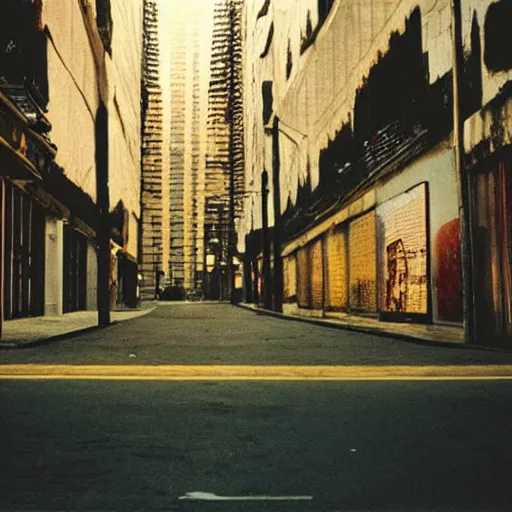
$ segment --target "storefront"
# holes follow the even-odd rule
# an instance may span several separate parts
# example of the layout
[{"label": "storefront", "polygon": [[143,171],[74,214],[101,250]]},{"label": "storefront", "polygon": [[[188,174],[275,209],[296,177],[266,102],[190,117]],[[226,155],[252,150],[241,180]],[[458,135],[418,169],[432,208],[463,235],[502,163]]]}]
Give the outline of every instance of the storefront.
[{"label": "storefront", "polygon": [[85,310],[87,306],[87,238],[81,233],[68,224],[64,224],[63,259],[64,275],[63,284],[63,313]]},{"label": "storefront", "polygon": [[[4,93],[0,91],[0,239],[0,259],[3,295],[1,319],[11,319],[44,314],[45,292],[45,209],[25,190],[29,184],[41,182],[41,174],[54,158],[55,150],[44,138],[30,129],[26,118],[20,110]],[[23,91],[16,91],[20,96]]]},{"label": "storefront", "polygon": [[510,346],[512,338],[512,166],[511,151],[500,153],[498,158],[488,161],[473,178],[473,200],[474,204],[473,225],[474,267],[474,286],[476,329],[477,339],[493,344],[504,344]]},{"label": "storefront", "polygon": [[465,122],[465,153],[470,192],[469,196],[472,256],[473,311],[475,332],[474,340],[476,344],[512,348],[512,86],[512,82],[508,81],[494,98],[479,111]]},{"label": "storefront", "polygon": [[30,316],[44,315],[45,265],[45,218],[43,209],[25,193],[8,181],[2,180],[2,197],[4,249],[4,319],[11,319]]}]

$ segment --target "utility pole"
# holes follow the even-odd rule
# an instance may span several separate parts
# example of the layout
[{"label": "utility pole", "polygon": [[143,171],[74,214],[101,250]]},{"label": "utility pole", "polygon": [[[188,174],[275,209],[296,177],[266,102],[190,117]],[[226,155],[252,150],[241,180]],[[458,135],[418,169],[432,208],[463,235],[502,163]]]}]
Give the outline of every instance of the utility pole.
[{"label": "utility pole", "polygon": [[281,255],[281,224],[280,181],[279,126],[279,118],[275,115],[272,130],[272,169],[273,191],[274,219],[273,254],[274,258],[274,268],[273,285],[274,311],[278,312],[282,312],[283,287],[283,267]]},{"label": "utility pole", "polygon": [[96,230],[97,234],[98,255],[97,284],[98,324],[101,328],[110,325],[110,289],[109,285],[110,271],[110,227],[109,204],[109,172],[108,157],[109,153],[108,140],[108,112],[105,104],[101,102],[96,114],[95,126],[96,144],[97,200],[99,212]]},{"label": "utility pole", "polygon": [[268,174],[265,169],[262,173],[261,183],[262,187],[262,240],[263,262],[262,268],[263,302],[264,309],[272,310],[272,284],[270,264],[270,244],[268,232]]},{"label": "utility pole", "polygon": [[464,59],[462,37],[461,6],[461,0],[451,0],[452,20],[453,86],[453,119],[455,162],[459,193],[459,213],[461,248],[461,258],[463,293],[463,319],[465,343],[474,343],[476,335],[475,322],[473,278],[473,257],[472,230],[471,226],[472,218],[470,199],[470,181],[465,166],[464,133],[464,121],[462,109],[463,71]]}]

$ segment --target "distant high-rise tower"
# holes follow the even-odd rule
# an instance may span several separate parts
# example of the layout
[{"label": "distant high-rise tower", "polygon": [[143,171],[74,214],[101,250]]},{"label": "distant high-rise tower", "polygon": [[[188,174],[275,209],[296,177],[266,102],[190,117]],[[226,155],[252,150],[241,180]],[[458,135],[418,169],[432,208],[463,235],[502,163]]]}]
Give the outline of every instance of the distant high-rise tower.
[{"label": "distant high-rise tower", "polygon": [[163,143],[162,94],[159,75],[160,65],[159,36],[158,31],[159,21],[158,4],[157,0],[144,0],[143,35],[142,88],[142,142],[141,225],[140,257],[142,274],[141,295],[143,299],[151,299],[156,297],[159,279],[165,266],[163,245],[168,238],[168,227],[164,221],[163,211],[165,203],[164,196],[169,193],[163,182],[163,166],[162,159],[164,151]]},{"label": "distant high-rise tower", "polygon": [[[242,212],[244,189],[244,144],[243,121],[243,91],[242,16],[243,0],[216,0],[214,10],[214,20],[210,69],[210,79],[208,103],[208,150],[206,163],[205,204],[205,244],[211,239],[220,241],[220,258],[225,265],[229,256],[229,247],[234,245],[234,240],[230,240],[230,230],[232,234],[236,220]],[[224,296],[229,286],[224,278],[221,285],[220,296]],[[233,198],[233,211],[230,211],[230,193]]]},{"label": "distant high-rise tower", "polygon": [[171,15],[169,30],[170,44],[170,164],[169,177],[170,199],[170,276],[173,284],[183,286],[185,290],[194,290],[202,287],[204,214],[204,190],[208,86],[212,14],[212,2],[192,2],[188,0],[169,0]]}]

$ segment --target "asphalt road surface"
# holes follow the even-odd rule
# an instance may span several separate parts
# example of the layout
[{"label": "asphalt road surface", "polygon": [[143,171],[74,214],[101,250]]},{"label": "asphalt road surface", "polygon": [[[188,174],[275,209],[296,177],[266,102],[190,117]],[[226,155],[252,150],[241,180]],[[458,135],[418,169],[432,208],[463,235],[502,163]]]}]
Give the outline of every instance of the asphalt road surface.
[{"label": "asphalt road surface", "polygon": [[0,352],[0,451],[1,455],[0,510],[53,510],[314,511],[508,511],[512,509],[512,354],[407,342],[272,318],[225,305],[185,304],[161,307],[145,317],[88,334],[29,349]]}]

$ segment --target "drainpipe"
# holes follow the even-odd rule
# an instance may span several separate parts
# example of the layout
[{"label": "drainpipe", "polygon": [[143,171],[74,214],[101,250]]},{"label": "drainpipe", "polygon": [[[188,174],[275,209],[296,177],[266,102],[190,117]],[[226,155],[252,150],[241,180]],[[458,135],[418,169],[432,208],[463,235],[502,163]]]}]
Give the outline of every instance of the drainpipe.
[{"label": "drainpipe", "polygon": [[453,125],[456,173],[458,182],[459,194],[459,213],[461,248],[461,258],[463,293],[463,320],[465,343],[470,344],[476,342],[473,279],[473,260],[471,224],[472,220],[470,182],[465,165],[464,132],[464,120],[462,112],[463,70],[464,69],[461,14],[461,0],[451,0],[452,26],[453,110]]}]

